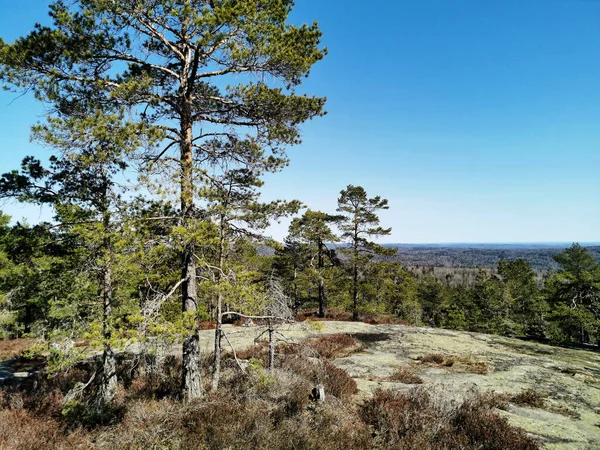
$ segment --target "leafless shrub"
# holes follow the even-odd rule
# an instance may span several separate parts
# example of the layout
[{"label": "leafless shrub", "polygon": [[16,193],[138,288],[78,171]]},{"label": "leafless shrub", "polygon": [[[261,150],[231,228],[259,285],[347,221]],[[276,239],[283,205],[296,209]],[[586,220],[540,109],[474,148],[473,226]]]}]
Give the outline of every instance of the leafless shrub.
[{"label": "leafless shrub", "polygon": [[508,399],[511,403],[523,406],[528,406],[536,408],[544,408],[547,394],[537,390],[533,388],[529,388],[517,394],[510,395]]},{"label": "leafless shrub", "polygon": [[474,396],[466,401],[457,409],[438,403],[424,390],[418,388],[406,393],[380,390],[375,392],[374,397],[363,404],[360,410],[361,419],[374,430],[374,444],[379,448],[426,449],[452,448],[502,450],[507,449],[522,450],[539,449],[539,444],[520,430],[510,427],[506,421],[495,413],[485,397]]},{"label": "leafless shrub", "polygon": [[427,354],[425,355],[419,356],[417,359],[423,363],[443,364],[446,357],[442,354]]},{"label": "leafless shrub", "polygon": [[417,375],[412,371],[405,367],[401,367],[394,372],[389,378],[390,380],[406,384],[422,384],[423,382],[422,378]]}]

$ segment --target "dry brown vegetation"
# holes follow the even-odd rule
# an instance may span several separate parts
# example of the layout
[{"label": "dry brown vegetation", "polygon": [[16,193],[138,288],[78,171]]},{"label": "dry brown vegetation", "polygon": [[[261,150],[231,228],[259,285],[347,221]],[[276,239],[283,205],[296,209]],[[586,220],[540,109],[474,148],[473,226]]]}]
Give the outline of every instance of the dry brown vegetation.
[{"label": "dry brown vegetation", "polygon": [[12,359],[17,357],[23,352],[36,343],[35,339],[23,338],[18,339],[10,339],[0,340],[0,360]]},{"label": "dry brown vegetation", "polygon": [[442,354],[427,354],[419,357],[417,359],[423,363],[431,363],[440,365],[444,363],[446,357]]},{"label": "dry brown vegetation", "polygon": [[543,408],[545,405],[545,399],[547,398],[547,394],[534,389],[528,389],[519,393],[508,396],[508,401],[514,404],[522,406],[528,406],[536,408]]},{"label": "dry brown vegetation", "polygon": [[[175,383],[163,382],[177,375],[173,360],[166,361],[152,372],[146,370],[131,381],[127,389],[121,389],[115,403],[101,412],[108,418],[103,422],[89,412],[90,404],[84,405],[75,413],[61,413],[62,395],[58,387],[66,378],[44,389],[55,389],[55,394],[47,401],[41,396],[32,396],[32,391],[3,393],[0,414],[0,448],[32,449],[43,448],[65,449],[78,448],[136,449],[143,448],[219,449],[224,448],[247,449],[363,449],[367,448],[392,449],[503,449],[526,450],[539,448],[538,442],[521,431],[511,427],[493,409],[495,404],[485,397],[476,395],[459,406],[437,403],[430,394],[419,388],[404,393],[378,390],[372,398],[356,406],[347,399],[356,391],[338,380],[352,380],[327,360],[322,368],[313,360],[294,355],[286,360],[282,368],[268,374],[258,367],[246,375],[228,368],[221,393],[207,395],[204,400],[186,405],[172,398],[176,396],[175,389],[166,395],[165,386],[175,387]],[[324,404],[309,401],[308,393],[315,377],[322,369],[328,376],[323,379],[328,395]],[[163,384],[151,379],[158,376]]]},{"label": "dry brown vegetation", "polygon": [[581,420],[581,414],[574,410],[566,406],[562,405],[553,404],[547,401],[548,394],[532,388],[529,388],[518,393],[512,394],[495,394],[495,399],[498,403],[496,408],[507,410],[509,403],[520,406],[542,409],[568,417],[574,420]]},{"label": "dry brown vegetation", "polygon": [[373,445],[379,448],[408,449],[486,449],[490,450],[521,449],[539,449],[539,443],[522,431],[509,426],[506,420],[496,413],[486,397],[475,396],[465,401],[461,406],[457,407],[436,403],[430,395],[420,387],[406,393],[380,390],[375,392],[374,397],[363,404],[360,409],[360,418],[374,430]]},{"label": "dry brown vegetation", "polygon": [[447,357],[442,354],[437,353],[433,354],[428,354],[420,356],[416,359],[423,364],[442,367],[451,368],[453,372],[482,374],[487,374],[489,371],[489,365],[485,362],[479,360],[470,355],[449,356]]},{"label": "dry brown vegetation", "polygon": [[[308,338],[303,340],[298,343],[288,343],[276,345],[276,354],[289,356],[292,355],[304,354],[308,357],[319,357],[329,359],[344,357],[350,354],[361,350],[362,346],[358,341],[348,334],[335,334]],[[266,365],[268,362],[268,342],[264,340],[256,343],[252,346],[237,352],[238,359],[249,359],[253,358],[261,361]],[[228,353],[226,357],[233,357],[233,353]]]},{"label": "dry brown vegetation", "polygon": [[396,370],[389,378],[389,380],[406,384],[422,384],[423,382],[422,378],[420,377],[411,370],[405,367],[401,367]]},{"label": "dry brown vegetation", "polygon": [[[201,401],[185,405],[179,401],[181,359],[170,355],[159,362],[151,357],[121,355],[118,369],[121,386],[113,404],[100,407],[92,401],[96,387],[93,382],[83,398],[65,405],[65,394],[77,383],[86,382],[95,369],[92,362],[82,363],[77,368],[51,377],[40,376],[31,383],[0,392],[0,448],[23,449],[52,448],[59,449],[84,448],[137,449],[141,448],[220,449],[362,449],[366,448],[393,449],[538,449],[538,442],[520,430],[511,427],[493,409],[502,406],[498,396],[473,396],[460,406],[440,403],[424,390],[417,387],[409,392],[377,391],[371,399],[358,403],[354,396],[357,392],[356,382],[343,370],[335,366],[330,360],[361,348],[351,335],[339,334],[309,338],[294,345],[278,346],[278,363],[271,373],[265,367],[268,348],[264,342],[238,354],[247,368],[243,373],[231,357],[224,360],[222,385],[218,394],[209,394]],[[417,383],[422,380],[408,368],[401,368],[391,377],[401,382]],[[326,394],[325,403],[313,402],[309,396],[315,384],[323,384]],[[203,363],[204,379],[208,384],[211,357],[207,354]],[[440,357],[427,357],[432,361],[439,361]],[[442,355],[442,365],[449,360]]]}]

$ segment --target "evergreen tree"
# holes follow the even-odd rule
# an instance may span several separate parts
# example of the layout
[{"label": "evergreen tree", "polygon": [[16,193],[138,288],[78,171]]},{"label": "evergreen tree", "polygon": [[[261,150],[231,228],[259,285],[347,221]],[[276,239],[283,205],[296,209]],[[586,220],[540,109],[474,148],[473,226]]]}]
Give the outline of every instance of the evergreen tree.
[{"label": "evergreen tree", "polygon": [[115,290],[114,280],[117,263],[116,244],[123,232],[123,211],[121,187],[115,178],[127,168],[127,153],[141,145],[140,138],[146,135],[146,127],[142,124],[129,123],[124,119],[122,110],[107,116],[102,110],[90,111],[80,109],[69,116],[63,115],[48,118],[47,124],[34,127],[34,138],[58,150],[58,155],[51,156],[49,168],[44,168],[39,160],[27,156],[23,161],[21,170],[4,174],[0,180],[0,194],[7,196],[14,196],[23,201],[51,204],[55,210],[57,222],[75,236],[81,246],[87,249],[91,270],[97,273],[102,309],[103,377],[101,398],[106,402],[113,398],[117,384],[115,355],[111,344]]},{"label": "evergreen tree", "polygon": [[560,269],[549,278],[545,287],[552,309],[552,318],[555,323],[551,338],[559,341],[564,340],[569,341],[573,340],[582,343],[600,342],[599,330],[600,326],[600,266],[586,249],[578,244],[574,244],[553,258],[560,265]]},{"label": "evergreen tree", "polygon": [[[75,108],[91,87],[102,93],[105,104],[127,106],[136,122],[152,125],[162,134],[165,144],[159,151],[146,154],[149,168],[171,169],[176,179],[179,198],[179,218],[183,229],[192,230],[197,219],[198,186],[205,184],[207,167],[226,156],[242,161],[256,160],[254,153],[265,151],[262,163],[268,171],[278,170],[286,164],[285,147],[300,142],[299,124],[323,113],[324,99],[297,94],[295,88],[308,73],[313,64],[324,56],[325,50],[319,47],[321,34],[316,24],[297,26],[286,23],[293,6],[292,0],[233,1],[229,0],[77,0],[67,3],[57,0],[50,5],[50,13],[54,22],[52,27],[36,26],[34,31],[10,45],[0,42],[0,77],[11,85],[33,90],[37,97],[63,111]],[[195,317],[193,327],[183,343],[183,392],[186,399],[198,398],[202,394],[198,325]],[[198,307],[196,269],[196,234],[190,231],[185,242],[182,257],[182,306],[184,312],[195,315]],[[173,157],[168,154],[174,148],[179,149]]]},{"label": "evergreen tree", "polygon": [[350,249],[343,249],[349,256],[352,269],[352,282],[353,316],[354,320],[358,320],[359,315],[358,304],[359,276],[371,259],[376,255],[391,255],[396,253],[396,249],[389,249],[381,246],[369,240],[370,238],[388,235],[391,233],[391,228],[385,229],[380,226],[377,211],[388,209],[388,201],[378,196],[369,199],[366,192],[361,186],[348,185],[346,189],[340,192],[337,211],[344,215],[339,227],[342,233],[342,240],[346,240],[350,245]]},{"label": "evergreen tree", "polygon": [[328,243],[333,243],[338,240],[337,236],[331,231],[331,226],[339,221],[339,216],[334,216],[318,211],[313,211],[309,209],[299,218],[295,218],[291,223],[289,229],[290,237],[309,246],[310,250],[310,257],[307,268],[315,276],[318,287],[318,305],[319,309],[318,313],[319,317],[325,317],[327,304],[325,289],[325,268],[329,265],[335,264],[334,251],[327,246]]},{"label": "evergreen tree", "polygon": [[531,267],[522,259],[518,259],[513,261],[508,261],[500,260],[498,266],[498,273],[502,280],[504,287],[504,295],[509,298],[512,305],[512,321],[515,325],[515,331],[534,337],[543,337],[545,326],[545,316],[547,312],[547,305],[541,296],[539,289],[535,281],[535,273]]}]

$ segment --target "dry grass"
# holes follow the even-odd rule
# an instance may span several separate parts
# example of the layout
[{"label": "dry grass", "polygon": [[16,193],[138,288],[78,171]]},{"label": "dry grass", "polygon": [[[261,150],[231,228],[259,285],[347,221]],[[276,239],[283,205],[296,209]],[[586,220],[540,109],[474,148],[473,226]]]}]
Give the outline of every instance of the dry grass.
[{"label": "dry grass", "polygon": [[468,373],[483,374],[487,374],[490,368],[488,364],[470,355],[466,356],[456,356],[449,358],[453,362],[452,366],[454,371]]},{"label": "dry grass", "polygon": [[571,418],[573,420],[581,420],[581,414],[574,410],[564,405],[548,403],[547,399],[549,394],[530,388],[514,394],[496,394],[494,397],[499,404],[497,407],[501,409],[507,410],[509,403],[520,406],[542,409]]},{"label": "dry grass", "polygon": [[4,360],[17,358],[20,354],[29,348],[36,343],[36,339],[22,338],[17,339],[10,339],[0,340],[0,361]]},{"label": "dry grass", "polygon": [[521,406],[527,406],[535,408],[544,408],[546,403],[545,402],[546,397],[547,399],[547,394],[534,389],[530,388],[519,393],[508,396],[508,401],[514,404]]},{"label": "dry grass", "polygon": [[424,364],[441,367],[452,368],[452,372],[464,373],[487,374],[490,369],[488,364],[470,355],[448,356],[447,358],[445,355],[436,353],[437,354],[428,354],[417,357],[417,360]]},{"label": "dry grass", "polygon": [[439,365],[443,364],[445,360],[445,356],[442,354],[428,354],[420,356],[417,359],[422,363],[426,363],[424,364],[430,363]]},{"label": "dry grass", "polygon": [[389,378],[389,380],[406,384],[422,384],[423,382],[422,378],[417,375],[409,369],[404,367],[401,367],[394,372]]}]

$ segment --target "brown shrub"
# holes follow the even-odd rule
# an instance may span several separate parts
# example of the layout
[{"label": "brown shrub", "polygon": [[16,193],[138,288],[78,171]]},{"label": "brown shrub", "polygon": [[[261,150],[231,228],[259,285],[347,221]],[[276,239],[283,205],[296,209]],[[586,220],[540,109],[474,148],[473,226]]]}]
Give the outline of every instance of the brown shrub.
[{"label": "brown shrub", "polygon": [[423,363],[427,363],[440,364],[444,363],[445,357],[443,354],[427,354],[425,355],[419,356],[417,359]]},{"label": "brown shrub", "polygon": [[546,409],[551,412],[559,414],[570,418],[573,420],[580,420],[582,415],[578,412],[565,406],[561,405],[550,405],[552,406],[547,406]]},{"label": "brown shrub", "polygon": [[317,312],[313,311],[302,311],[295,315],[295,320],[300,322],[304,321],[308,319],[315,321],[352,321],[352,314],[341,310],[334,309],[326,311],[325,317],[319,317]]},{"label": "brown shrub", "polygon": [[408,326],[410,324],[406,321],[401,319],[396,316],[390,315],[370,315],[369,314],[361,316],[361,321],[368,324],[375,325],[383,324],[400,325]]},{"label": "brown shrub", "polygon": [[474,397],[466,401],[458,409],[435,403],[431,396],[420,387],[407,393],[380,390],[375,392],[374,397],[363,404],[360,409],[360,418],[373,429],[375,446],[382,448],[422,449],[447,449],[452,448],[498,450],[502,449],[521,450],[539,449],[539,444],[523,432],[508,425],[507,421],[494,412],[485,397]]},{"label": "brown shrub", "polygon": [[390,377],[389,380],[407,384],[423,384],[423,379],[410,370],[404,367],[397,369]]},{"label": "brown shrub", "polygon": [[480,374],[487,374],[489,371],[489,367],[487,363],[479,360],[471,355],[465,356],[456,356],[452,357],[453,363],[453,367],[455,371],[462,372]]},{"label": "brown shrub", "polygon": [[338,368],[328,361],[324,360],[325,375],[323,383],[326,393],[334,396],[339,399],[347,399],[358,392],[357,383],[342,369]]},{"label": "brown shrub", "polygon": [[[307,338],[296,344],[287,344],[289,343],[279,344],[276,348],[277,355],[293,355],[304,354],[307,356],[313,356],[318,355],[321,357],[330,359],[348,356],[350,354],[361,350],[362,346],[358,341],[348,334],[336,334]],[[264,349],[266,355],[269,349]]]},{"label": "brown shrub", "polygon": [[445,358],[442,364],[443,366],[447,367],[451,367],[454,365],[455,361],[456,360],[452,357],[449,357]]},{"label": "brown shrub", "polygon": [[446,357],[442,354],[426,354],[417,358],[421,363],[451,368],[455,372],[470,373],[483,374],[487,374],[489,370],[489,367],[487,363],[480,361],[470,355],[466,356],[452,356]]},{"label": "brown shrub", "polygon": [[102,431],[96,440],[102,447],[115,448],[145,448],[220,449],[224,448],[247,449],[288,449],[309,448],[332,449],[342,448],[357,449],[368,448],[370,439],[368,429],[358,421],[352,410],[339,405],[320,405],[288,417],[282,416],[274,418],[273,404],[262,399],[242,399],[234,397],[227,393],[208,394],[205,400],[185,405],[168,400],[154,401],[137,401],[132,404],[123,422],[110,430]]},{"label": "brown shrub", "polygon": [[501,417],[494,411],[485,396],[476,395],[463,403],[453,417],[452,424],[457,433],[465,437],[471,448],[484,448],[488,450],[503,450],[507,449],[520,450],[536,450],[541,447],[536,440],[528,435],[523,430],[509,426],[506,418]]},{"label": "brown shrub", "polygon": [[543,393],[532,388],[530,388],[517,394],[514,394],[508,397],[508,400],[512,403],[523,406],[528,406],[536,408],[544,408],[545,404],[546,393]]},{"label": "brown shrub", "polygon": [[[340,310],[334,309],[326,312],[325,318],[318,317],[317,311],[302,311],[296,314],[295,319],[297,321],[302,322],[308,319],[315,321],[354,321],[352,313]],[[382,324],[409,325],[409,323],[393,315],[383,314],[361,313],[359,316],[359,321],[365,323],[373,325]]]},{"label": "brown shrub", "polygon": [[361,344],[348,334],[336,334],[332,335],[329,335],[305,339],[301,344],[309,347],[321,356],[321,357],[331,359],[346,356],[361,349]]},{"label": "brown shrub", "polygon": [[[242,359],[246,360],[254,358],[254,359],[261,360],[263,363],[268,364],[269,353],[268,342],[265,340],[257,342],[251,346],[240,350],[236,350],[236,354],[238,359]],[[233,358],[233,352],[228,352],[223,355],[223,359],[229,359]]]},{"label": "brown shrub", "polygon": [[17,339],[8,339],[0,340],[0,361],[10,359],[16,358],[23,352],[29,348],[36,343],[36,339],[24,338],[19,338]]},{"label": "brown shrub", "polygon": [[[383,390],[375,391],[373,398],[365,402],[360,409],[360,418],[372,428],[375,436],[374,443],[378,448],[387,448],[424,449],[431,448],[433,443],[440,440],[450,448],[464,448],[464,440],[459,436],[453,436],[452,429],[443,410],[435,404],[428,393],[419,388],[406,393]],[[445,448],[441,444],[438,448]]]},{"label": "brown shrub", "polygon": [[342,399],[348,398],[358,392],[356,382],[342,369],[338,368],[328,361],[314,358],[308,358],[299,355],[286,358],[283,364],[283,368],[302,377],[311,383],[311,387],[317,384],[323,384],[326,396],[332,395],[337,398]]},{"label": "brown shrub", "polygon": [[93,442],[80,430],[69,433],[65,432],[63,428],[57,421],[50,418],[37,416],[25,410],[0,410],[0,449],[34,450],[43,449],[73,449],[77,448],[86,449],[95,448]]},{"label": "brown shrub", "polygon": [[213,321],[203,321],[199,323],[199,326],[200,330],[212,330],[216,329],[216,323]]}]

